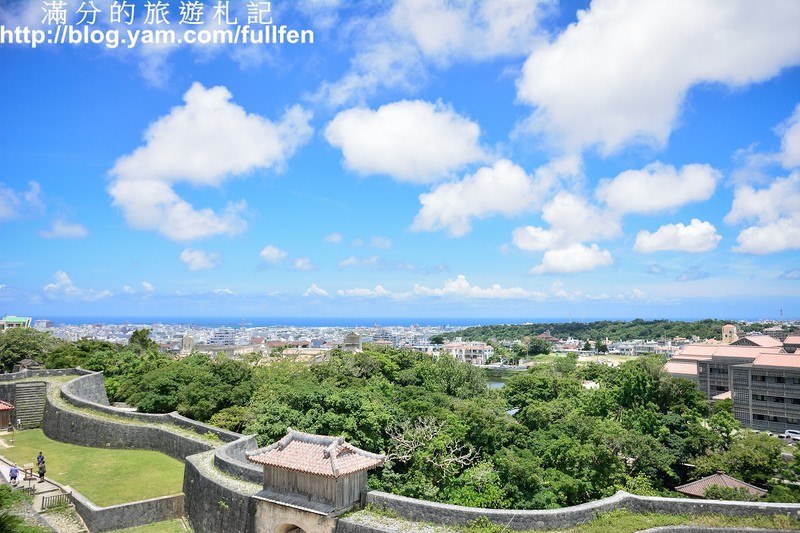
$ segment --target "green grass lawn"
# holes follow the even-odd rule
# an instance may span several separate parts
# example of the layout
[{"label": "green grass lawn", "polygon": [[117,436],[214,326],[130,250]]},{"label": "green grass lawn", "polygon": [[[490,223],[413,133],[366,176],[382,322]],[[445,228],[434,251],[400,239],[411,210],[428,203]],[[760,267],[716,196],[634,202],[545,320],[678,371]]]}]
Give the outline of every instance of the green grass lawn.
[{"label": "green grass lawn", "polygon": [[114,533],[186,533],[187,530],[181,520],[170,520],[133,528],[129,528],[115,531]]},{"label": "green grass lawn", "polygon": [[[38,452],[43,450],[47,465],[47,476],[62,484],[71,486],[100,507],[180,493],[182,489],[184,464],[159,452],[144,450],[125,450],[86,447],[63,443],[47,438],[40,429],[15,432],[13,445],[9,448],[0,448],[0,454],[21,466],[27,463],[34,463]],[[4,439],[8,443],[9,439],[6,435]]]}]

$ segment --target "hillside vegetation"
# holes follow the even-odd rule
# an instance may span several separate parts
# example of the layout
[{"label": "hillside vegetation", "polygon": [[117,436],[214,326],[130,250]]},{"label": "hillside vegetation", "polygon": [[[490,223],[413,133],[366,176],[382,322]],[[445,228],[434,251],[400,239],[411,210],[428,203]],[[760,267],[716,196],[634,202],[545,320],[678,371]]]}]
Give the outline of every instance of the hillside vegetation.
[{"label": "hillside vegetation", "polygon": [[[674,486],[720,469],[755,485],[771,489],[771,500],[800,501],[797,489],[775,480],[796,480],[798,464],[781,461],[782,442],[777,438],[740,429],[728,401],[710,406],[692,382],[671,377],[662,371],[663,360],[657,357],[640,358],[613,368],[595,364],[579,366],[575,355],[558,357],[509,378],[503,390],[488,389],[482,370],[447,357],[434,358],[422,353],[369,345],[358,355],[334,350],[327,362],[311,366],[284,359],[257,368],[244,362],[194,355],[178,361],[158,351],[144,332],[137,332],[128,347],[93,341],[60,344],[43,355],[48,367],[80,366],[105,372],[110,400],[128,402],[147,412],[173,411],[235,431],[257,434],[262,445],[280,438],[289,426],[303,431],[344,436],[356,446],[389,455],[385,466],[371,474],[370,486],[402,495],[471,506],[511,508],[552,508],[580,503],[614,494],[619,488],[643,495],[675,495]],[[597,390],[584,389],[583,380],[593,380],[601,385]]]},{"label": "hillside vegetation", "polygon": [[687,322],[667,320],[647,320],[638,319],[630,321],[598,321],[586,323],[572,322],[559,323],[505,324],[472,327],[442,335],[447,339],[461,338],[472,341],[507,340],[521,340],[527,337],[532,337],[548,331],[557,338],[593,339],[610,339],[616,341],[621,341],[637,339],[654,340],[678,337],[690,338],[695,335],[701,339],[715,338],[720,340],[722,326],[729,323],[738,324],[740,331],[759,331],[774,324],[769,323],[759,324],[746,324],[722,320],[710,319]]}]

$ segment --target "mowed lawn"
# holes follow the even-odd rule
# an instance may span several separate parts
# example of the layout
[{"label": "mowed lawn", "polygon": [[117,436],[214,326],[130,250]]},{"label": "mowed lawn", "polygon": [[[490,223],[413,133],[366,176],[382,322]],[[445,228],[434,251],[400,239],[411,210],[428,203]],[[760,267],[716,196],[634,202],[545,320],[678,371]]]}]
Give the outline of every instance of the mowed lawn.
[{"label": "mowed lawn", "polygon": [[[141,500],[179,493],[182,491],[184,463],[159,452],[146,450],[124,450],[86,447],[63,443],[46,438],[41,429],[14,432],[14,444],[9,448],[0,447],[0,455],[22,466],[26,463],[34,463],[39,450],[43,451],[46,460],[47,476],[64,485],[69,485],[99,506],[105,506]],[[4,440],[9,443],[9,436],[4,436]]]}]

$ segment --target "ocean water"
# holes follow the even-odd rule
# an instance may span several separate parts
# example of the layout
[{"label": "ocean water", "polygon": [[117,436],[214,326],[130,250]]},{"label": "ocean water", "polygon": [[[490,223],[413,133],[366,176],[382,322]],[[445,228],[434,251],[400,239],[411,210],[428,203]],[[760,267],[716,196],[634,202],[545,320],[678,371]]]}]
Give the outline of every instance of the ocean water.
[{"label": "ocean water", "polygon": [[[81,325],[88,324],[188,324],[209,327],[258,327],[281,326],[308,327],[349,327],[398,326],[408,327],[413,325],[428,326],[448,326],[465,327],[479,325],[568,322],[567,318],[526,319],[522,318],[424,318],[417,317],[399,318],[375,317],[199,317],[111,316],[38,316],[34,319],[49,319],[55,324]],[[582,322],[588,322],[599,319],[583,319]]]}]

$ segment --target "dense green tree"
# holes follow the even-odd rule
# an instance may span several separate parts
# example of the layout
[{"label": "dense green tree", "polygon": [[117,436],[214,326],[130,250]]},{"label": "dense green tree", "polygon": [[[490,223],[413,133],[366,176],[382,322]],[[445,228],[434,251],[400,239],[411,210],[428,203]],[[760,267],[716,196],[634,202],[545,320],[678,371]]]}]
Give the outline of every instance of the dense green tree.
[{"label": "dense green tree", "polygon": [[30,328],[11,328],[0,331],[0,368],[4,371],[11,371],[14,365],[23,359],[30,358],[42,362],[59,343],[50,334]]}]

